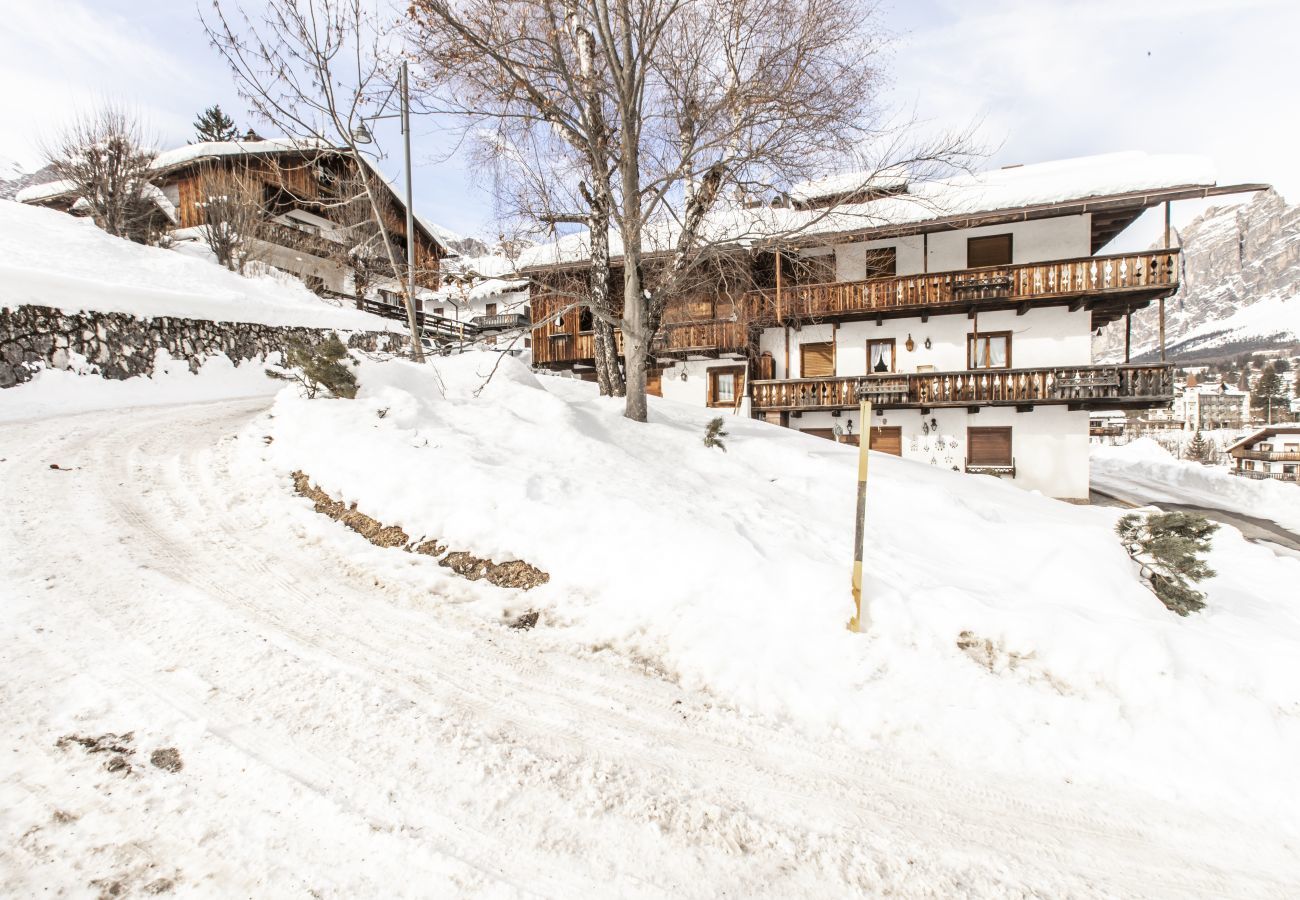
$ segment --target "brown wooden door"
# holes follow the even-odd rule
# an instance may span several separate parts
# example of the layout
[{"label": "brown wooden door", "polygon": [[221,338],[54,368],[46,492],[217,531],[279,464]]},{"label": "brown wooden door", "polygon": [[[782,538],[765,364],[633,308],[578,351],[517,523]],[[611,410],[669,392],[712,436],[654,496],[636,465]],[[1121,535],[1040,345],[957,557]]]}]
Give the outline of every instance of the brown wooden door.
[{"label": "brown wooden door", "polygon": [[647,394],[659,397],[663,397],[662,390],[662,370],[656,369],[648,369],[646,373],[646,388]]},{"label": "brown wooden door", "polygon": [[973,466],[1012,466],[1012,429],[1008,427],[968,427],[968,439],[967,464]]},{"label": "brown wooden door", "polygon": [[997,266],[1009,266],[1012,262],[1012,234],[999,234],[972,238],[968,239],[968,268],[979,268]]},{"label": "brown wooden door", "polygon": [[802,433],[830,440],[835,440],[834,429],[822,428],[808,428],[806,429],[799,429]]},{"label": "brown wooden door", "polygon": [[894,455],[901,456],[902,440],[900,426],[887,426],[885,427],[871,427],[870,449]]}]

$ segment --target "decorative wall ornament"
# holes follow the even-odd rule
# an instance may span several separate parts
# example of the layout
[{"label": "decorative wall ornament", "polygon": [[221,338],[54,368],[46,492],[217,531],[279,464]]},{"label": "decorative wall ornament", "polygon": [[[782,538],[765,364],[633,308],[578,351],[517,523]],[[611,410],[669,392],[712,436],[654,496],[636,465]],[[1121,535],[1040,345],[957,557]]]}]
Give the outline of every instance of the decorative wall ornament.
[{"label": "decorative wall ornament", "polygon": [[909,333],[907,338],[905,342],[905,347],[908,352],[913,352],[915,348],[915,343],[912,337]]},{"label": "decorative wall ornament", "polygon": [[924,344],[925,349],[929,350],[932,346],[932,342],[930,338],[926,337]]}]

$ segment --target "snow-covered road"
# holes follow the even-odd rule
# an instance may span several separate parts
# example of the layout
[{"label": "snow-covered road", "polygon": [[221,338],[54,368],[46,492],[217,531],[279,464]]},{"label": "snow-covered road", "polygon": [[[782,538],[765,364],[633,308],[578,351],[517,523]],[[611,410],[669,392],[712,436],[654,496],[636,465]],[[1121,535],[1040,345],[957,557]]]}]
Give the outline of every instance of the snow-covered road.
[{"label": "snow-covered road", "polygon": [[[215,896],[835,896],[892,892],[906,896],[1295,896],[1300,865],[1282,838],[1237,822],[1208,819],[1142,795],[940,768],[936,763],[805,738],[792,727],[741,715],[673,684],[646,666],[594,649],[581,657],[549,645],[541,633],[506,630],[367,562],[377,550],[290,496],[288,485],[233,476],[234,435],[268,404],[261,399],[83,414],[0,427],[0,728],[0,895],[165,889]],[[133,732],[132,771],[111,772],[79,747],[55,748],[60,736]],[[161,746],[178,748],[185,768],[173,773],[149,764],[148,755]]]}]

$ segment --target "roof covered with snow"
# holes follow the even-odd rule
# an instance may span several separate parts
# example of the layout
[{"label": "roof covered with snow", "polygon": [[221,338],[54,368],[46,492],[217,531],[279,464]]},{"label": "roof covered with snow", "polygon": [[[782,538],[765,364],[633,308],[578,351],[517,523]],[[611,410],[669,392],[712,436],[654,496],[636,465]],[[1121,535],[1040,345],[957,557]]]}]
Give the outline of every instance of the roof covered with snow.
[{"label": "roof covered with snow", "polygon": [[[859,203],[847,203],[827,209],[725,206],[713,210],[701,230],[701,240],[745,245],[771,239],[860,234],[911,226],[923,231],[926,225],[961,216],[981,216],[1108,197],[1183,188],[1210,188],[1217,182],[1213,163],[1197,155],[1123,152],[1012,167],[906,184],[906,191]],[[519,266],[532,268],[575,263],[589,258],[588,232],[579,232],[529,251]],[[648,252],[664,252],[673,246],[678,230],[673,222],[646,229]],[[800,187],[808,197],[838,184],[831,179]],[[611,232],[611,254],[620,257],[623,248],[616,232]],[[861,172],[843,176],[837,186],[852,185]]]}]

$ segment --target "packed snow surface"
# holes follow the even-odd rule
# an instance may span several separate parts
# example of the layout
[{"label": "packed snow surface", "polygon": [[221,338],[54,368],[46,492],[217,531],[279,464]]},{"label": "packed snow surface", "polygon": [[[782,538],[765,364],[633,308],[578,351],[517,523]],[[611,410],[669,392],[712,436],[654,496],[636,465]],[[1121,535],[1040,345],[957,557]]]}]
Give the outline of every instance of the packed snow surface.
[{"label": "packed snow surface", "polygon": [[0,308],[42,304],[73,312],[84,310],[126,313],[140,317],[171,316],[208,320],[386,332],[400,327],[385,318],[325,303],[294,278],[265,275],[245,278],[206,259],[168,249],[144,246],[106,234],[89,221],[51,210],[0,200]]},{"label": "packed snow surface", "polygon": [[[0,775],[0,894],[263,896],[970,896],[1294,896],[1300,881],[1296,845],[1296,563],[1220,531],[1206,613],[1180,620],[1155,603],[1110,535],[1115,511],[1072,508],[1004,485],[881,456],[872,457],[866,587],[875,623],[868,636],[844,631],[856,457],[848,447],[726,416],[727,452],[701,445],[709,412],[652,400],[650,426],[631,424],[583,383],[537,378],[508,358],[476,396],[497,356],[478,353],[428,366],[363,361],[357,401],[258,398],[54,416],[0,427],[0,728],[11,740]],[[551,583],[524,594],[457,577],[428,557],[371,545],[290,492],[288,473],[300,466],[329,491],[385,522],[497,560],[520,557],[550,572]],[[123,767],[67,738],[124,734]],[[504,627],[530,606],[542,614],[531,632]],[[31,385],[0,392],[2,406]]]},{"label": "packed snow surface", "polygon": [[[1300,486],[1269,479],[1257,480],[1232,475],[1225,466],[1206,466],[1194,461],[1177,459],[1151,438],[1140,438],[1124,445],[1112,446],[1093,446],[1091,453],[1091,481],[1098,489],[1122,497],[1136,494],[1154,503],[1164,502],[1221,509],[1248,516],[1268,519],[1300,535]],[[1300,580],[1287,590],[1300,603]]]},{"label": "packed snow surface", "polygon": [[[1143,585],[1113,533],[1114,510],[1078,509],[999,482],[934,470],[887,456],[873,460],[865,588],[876,625],[871,639],[846,632],[856,457],[847,447],[741,418],[726,417],[727,451],[709,450],[701,440],[709,412],[657,402],[645,427],[621,419],[619,404],[594,397],[591,385],[535,376],[508,358],[481,394],[475,392],[497,357],[469,355],[438,363],[439,375],[401,363],[362,366],[362,397],[355,403],[312,403],[282,393],[265,428],[276,437],[267,456],[279,470],[303,469],[327,491],[414,535],[434,536],[499,560],[521,558],[552,574],[552,582],[527,596],[580,646],[610,646],[653,663],[686,686],[711,690],[728,703],[856,742],[940,754],[956,763],[1103,783],[1140,784],[1158,795],[1300,822],[1300,778],[1289,761],[1300,751],[1300,566],[1226,532],[1219,542],[1209,611],[1186,620],[1169,613]],[[964,631],[993,643],[984,667],[956,646]]]}]

